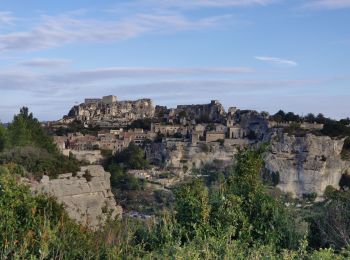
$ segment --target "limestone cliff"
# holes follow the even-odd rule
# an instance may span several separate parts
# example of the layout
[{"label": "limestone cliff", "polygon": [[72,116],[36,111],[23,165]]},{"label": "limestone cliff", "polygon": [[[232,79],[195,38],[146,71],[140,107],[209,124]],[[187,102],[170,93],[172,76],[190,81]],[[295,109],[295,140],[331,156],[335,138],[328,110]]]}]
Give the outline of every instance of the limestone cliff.
[{"label": "limestone cliff", "polygon": [[154,116],[155,109],[153,105],[152,100],[148,99],[139,99],[141,100],[129,101],[115,101],[107,103],[98,100],[88,101],[72,108],[64,119],[65,122],[68,122],[72,120],[78,120],[84,123],[93,125],[113,127],[122,127],[130,124],[133,120],[145,118],[150,118]]},{"label": "limestone cliff", "polygon": [[338,188],[340,178],[347,170],[349,163],[341,159],[341,153],[344,142],[344,139],[335,139],[325,136],[316,136],[312,134],[308,134],[299,137],[285,133],[281,130],[275,130],[271,136],[270,149],[265,158],[266,169],[271,172],[279,173],[279,182],[278,186],[282,191],[292,193],[294,196],[301,197],[305,194],[315,193],[319,196],[322,196],[325,189],[328,185]]},{"label": "limestone cliff", "polygon": [[50,194],[57,198],[57,201],[64,204],[69,216],[73,219],[85,225],[94,228],[103,223],[109,213],[111,214],[111,217],[121,216],[122,212],[122,208],[117,206],[113,195],[111,191],[110,180],[110,174],[104,171],[103,167],[99,165],[91,165],[87,166],[81,167],[81,171],[77,173],[77,175],[73,177],[71,173],[59,175],[58,179],[49,180],[48,176],[44,176],[40,182],[31,183],[31,190],[36,192]]}]

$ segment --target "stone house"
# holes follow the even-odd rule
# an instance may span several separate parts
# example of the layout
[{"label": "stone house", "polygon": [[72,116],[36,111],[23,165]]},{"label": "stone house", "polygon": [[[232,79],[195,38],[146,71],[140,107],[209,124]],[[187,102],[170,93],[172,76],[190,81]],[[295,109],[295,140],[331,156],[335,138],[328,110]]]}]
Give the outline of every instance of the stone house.
[{"label": "stone house", "polygon": [[219,140],[224,140],[226,135],[225,134],[224,132],[219,132],[214,131],[210,132],[206,132],[206,142],[215,142]]}]

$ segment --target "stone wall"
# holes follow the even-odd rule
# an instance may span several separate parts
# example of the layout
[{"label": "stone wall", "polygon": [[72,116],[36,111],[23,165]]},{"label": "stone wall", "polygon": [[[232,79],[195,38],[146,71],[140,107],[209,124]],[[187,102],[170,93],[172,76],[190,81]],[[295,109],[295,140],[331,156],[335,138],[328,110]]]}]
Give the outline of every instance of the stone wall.
[{"label": "stone wall", "polygon": [[73,177],[71,173],[59,175],[59,178],[50,180],[48,176],[44,176],[40,182],[31,183],[31,190],[36,192],[50,194],[57,198],[57,202],[64,204],[69,216],[80,223],[88,226],[94,229],[104,222],[108,214],[111,214],[112,218],[122,216],[122,208],[118,206],[111,191],[110,180],[110,173],[104,171],[103,167],[99,165],[91,165],[87,166],[81,167],[81,171],[77,173],[77,175]]}]

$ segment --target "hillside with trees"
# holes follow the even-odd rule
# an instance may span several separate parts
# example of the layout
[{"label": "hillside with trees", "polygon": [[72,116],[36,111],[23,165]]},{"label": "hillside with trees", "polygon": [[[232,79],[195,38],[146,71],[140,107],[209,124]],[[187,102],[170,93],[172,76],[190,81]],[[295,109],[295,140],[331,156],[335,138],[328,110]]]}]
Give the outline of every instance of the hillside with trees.
[{"label": "hillside with trees", "polygon": [[32,176],[37,179],[39,179],[45,174],[54,177],[59,174],[78,171],[80,163],[72,157],[67,157],[61,154],[54,143],[52,137],[45,132],[40,123],[26,107],[22,107],[18,115],[15,115],[12,122],[6,127],[0,126],[0,164],[11,165],[11,168],[14,168],[17,173],[27,176]]}]

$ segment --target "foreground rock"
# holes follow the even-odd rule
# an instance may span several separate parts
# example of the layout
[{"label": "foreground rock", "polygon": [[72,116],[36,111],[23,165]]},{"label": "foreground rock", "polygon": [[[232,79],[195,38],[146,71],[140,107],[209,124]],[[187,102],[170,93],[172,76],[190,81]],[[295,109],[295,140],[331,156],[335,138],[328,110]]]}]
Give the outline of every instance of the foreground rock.
[{"label": "foreground rock", "polygon": [[71,173],[59,175],[59,178],[50,180],[48,176],[44,176],[40,182],[31,183],[31,190],[36,192],[50,194],[57,198],[57,201],[64,204],[68,215],[73,219],[84,225],[95,228],[104,223],[104,222],[109,214],[112,218],[122,216],[122,208],[118,206],[111,191],[110,180],[110,173],[104,171],[103,167],[99,165],[91,165],[87,166],[81,167],[81,171],[77,173],[77,175],[73,177]]},{"label": "foreground rock", "polygon": [[342,174],[346,173],[349,167],[349,162],[341,160],[341,153],[344,142],[344,139],[335,139],[325,136],[316,136],[312,134],[308,134],[298,137],[293,135],[289,136],[288,134],[281,131],[277,131],[271,135],[271,145],[270,150],[265,159],[265,166],[268,171],[278,173],[279,177],[279,182],[278,186],[282,191],[291,193],[293,196],[301,197],[306,194],[316,193],[319,197],[323,195],[325,189],[329,184],[335,188],[339,188],[339,182]]}]

